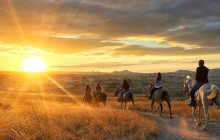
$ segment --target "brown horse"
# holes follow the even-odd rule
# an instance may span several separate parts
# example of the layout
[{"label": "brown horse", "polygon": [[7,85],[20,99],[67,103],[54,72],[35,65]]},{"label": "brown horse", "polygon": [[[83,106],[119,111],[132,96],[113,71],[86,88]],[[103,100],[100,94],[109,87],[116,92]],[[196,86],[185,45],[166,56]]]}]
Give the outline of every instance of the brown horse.
[{"label": "brown horse", "polygon": [[[124,92],[123,99],[119,101],[121,101],[121,108],[123,106],[123,102],[125,102],[125,106],[128,110],[127,103],[128,102],[132,101],[134,109],[135,107],[133,93],[130,91],[129,91],[125,93]],[[114,97],[118,96],[121,91],[121,89],[116,89],[115,92],[114,96],[116,96]]]},{"label": "brown horse", "polygon": [[[154,102],[157,102],[158,106],[158,110],[160,107],[160,110],[159,115],[162,116],[163,108],[162,102],[165,101],[167,102],[169,108],[170,116],[171,120],[173,118],[172,115],[171,111],[171,107],[169,97],[169,95],[167,91],[163,89],[159,89],[155,91],[152,97],[151,109],[152,109],[153,114],[155,114],[153,108]],[[150,87],[150,91],[152,90],[153,86],[153,84],[150,84],[149,87]]]},{"label": "brown horse", "polygon": [[87,104],[91,105],[92,101],[92,96],[88,93],[86,93],[83,99],[83,100],[86,104],[87,106]]},{"label": "brown horse", "polygon": [[99,105],[100,101],[101,102],[105,105],[103,106],[106,106],[107,94],[102,92],[95,92],[97,91],[93,92],[93,96],[94,102],[98,107]]}]

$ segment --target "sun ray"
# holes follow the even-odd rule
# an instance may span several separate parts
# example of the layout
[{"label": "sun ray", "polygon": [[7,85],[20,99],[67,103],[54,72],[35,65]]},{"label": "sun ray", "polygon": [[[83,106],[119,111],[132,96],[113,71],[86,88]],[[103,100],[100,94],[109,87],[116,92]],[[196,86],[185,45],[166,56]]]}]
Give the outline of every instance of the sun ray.
[{"label": "sun ray", "polygon": [[17,14],[15,9],[13,5],[13,2],[10,0],[7,1],[7,2],[12,16],[15,23],[20,34],[21,38],[24,44],[25,40],[24,34],[22,28],[17,17]]},{"label": "sun ray", "polygon": [[73,100],[74,101],[81,106],[82,106],[82,103],[79,101],[78,100],[74,95],[64,88],[61,86],[63,85],[61,85],[49,76],[50,75],[45,74],[46,77],[60,89],[65,93],[70,96]]}]

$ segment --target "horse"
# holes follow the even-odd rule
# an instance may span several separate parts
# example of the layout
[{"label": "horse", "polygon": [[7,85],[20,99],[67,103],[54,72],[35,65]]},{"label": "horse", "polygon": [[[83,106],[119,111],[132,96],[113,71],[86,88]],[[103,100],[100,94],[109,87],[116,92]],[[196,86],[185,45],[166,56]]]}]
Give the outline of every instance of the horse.
[{"label": "horse", "polygon": [[183,91],[186,95],[187,93],[190,94],[190,91],[195,84],[194,80],[191,78],[186,78],[188,79],[184,79],[183,90]]},{"label": "horse", "polygon": [[[130,103],[131,100],[133,104],[134,109],[135,107],[133,93],[131,91],[127,91],[125,94],[124,92],[123,99],[119,101],[121,101],[121,108],[123,106],[123,102],[125,102],[125,106],[128,110],[127,103],[128,101]],[[121,89],[116,89],[115,92],[114,96],[116,96],[114,97],[118,96],[121,91]]]},{"label": "horse", "polygon": [[[167,102],[169,108],[170,118],[170,119],[174,118],[172,117],[171,106],[168,92],[166,90],[162,89],[159,89],[155,91],[152,97],[151,108],[154,115],[155,113],[153,108],[154,102],[157,102],[158,106],[158,110],[160,107],[160,112],[158,112],[160,116],[162,116],[163,108],[162,102],[165,101]],[[149,84],[150,90],[151,91],[153,87],[153,84]]]},{"label": "horse", "polygon": [[87,106],[87,104],[91,105],[92,101],[92,95],[91,97],[90,93],[86,93],[83,99],[83,100]]},{"label": "horse", "polygon": [[[192,107],[192,116],[195,121],[196,125],[200,125],[200,117],[201,107],[205,108],[204,109],[205,117],[205,124],[203,128],[203,130],[207,130],[206,129],[208,125],[209,116],[208,112],[208,108],[213,99],[214,102],[218,107],[220,113],[220,89],[215,85],[209,83],[200,87],[195,93],[195,99],[196,103],[195,107]],[[187,86],[191,84],[191,83],[192,82],[187,79],[185,79],[184,84],[187,84],[183,86],[185,87],[189,87]],[[195,114],[196,108],[199,107],[197,117]],[[191,90],[191,89],[192,88],[188,89]]]},{"label": "horse", "polygon": [[102,92],[99,92],[95,91],[94,93],[93,91],[93,96],[94,102],[98,107],[99,105],[100,101],[101,102],[105,105],[103,106],[106,106],[107,94]]}]

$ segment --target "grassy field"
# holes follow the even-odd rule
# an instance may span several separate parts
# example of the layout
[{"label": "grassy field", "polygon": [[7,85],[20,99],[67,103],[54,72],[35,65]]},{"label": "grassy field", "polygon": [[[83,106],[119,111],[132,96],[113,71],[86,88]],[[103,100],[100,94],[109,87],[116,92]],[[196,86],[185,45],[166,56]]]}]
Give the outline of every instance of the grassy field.
[{"label": "grassy field", "polygon": [[[158,123],[153,118],[144,116],[144,112],[150,112],[150,101],[142,94],[135,94],[135,101],[136,107],[134,110],[131,104],[129,110],[121,109],[120,103],[116,102],[117,97],[113,97],[113,94],[108,94],[107,107],[100,105],[100,107],[86,106],[81,102],[83,95],[77,94],[49,93],[40,92],[38,93],[30,93],[12,92],[10,93],[1,93],[0,114],[0,139],[124,139],[128,138],[133,139],[145,139],[157,136],[159,127]],[[185,105],[189,102],[187,101],[180,101],[176,102],[171,102],[172,107],[172,111],[175,117],[191,118],[191,109]],[[210,120],[220,120],[220,118],[217,107],[215,106],[210,109]],[[168,116],[168,108],[165,102],[164,105],[164,114]]]},{"label": "grassy field", "polygon": [[[191,101],[176,101],[178,100],[172,101],[172,97],[171,100],[172,114],[177,117],[184,118],[192,118],[192,109],[186,105]],[[138,93],[135,97],[136,101],[136,108],[137,110],[150,112],[151,110],[151,106],[150,108],[151,102],[151,101],[147,99],[146,99],[145,95],[139,94]],[[219,108],[215,105],[211,107],[209,107],[209,111],[210,119],[211,121],[220,120],[220,115],[218,109]],[[169,110],[166,102],[163,102],[163,105],[164,109],[163,114],[169,115]],[[201,118],[204,119],[204,111],[202,107],[201,114]],[[156,110],[156,103],[154,109]],[[178,98],[179,100],[181,99],[179,98]]]},{"label": "grassy field", "polygon": [[146,118],[137,111],[129,110],[122,110],[117,102],[115,104],[115,98],[109,96],[109,101],[107,107],[99,106],[101,107],[86,106],[81,102],[82,98],[82,95],[69,95],[46,93],[23,93],[15,92],[13,93],[1,93],[0,116],[0,139],[124,139],[128,138],[135,139],[145,139],[159,135],[158,134],[158,126],[156,121],[152,120],[152,118]]}]

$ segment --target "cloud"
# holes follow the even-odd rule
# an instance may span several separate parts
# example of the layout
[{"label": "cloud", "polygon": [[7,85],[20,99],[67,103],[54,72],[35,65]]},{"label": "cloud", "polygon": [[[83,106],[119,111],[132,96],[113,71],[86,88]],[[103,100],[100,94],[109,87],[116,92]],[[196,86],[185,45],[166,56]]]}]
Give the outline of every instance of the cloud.
[{"label": "cloud", "polygon": [[127,46],[115,49],[113,55],[123,55],[140,56],[152,55],[159,56],[183,56],[198,55],[202,55],[207,54],[205,55],[212,54],[218,54],[220,53],[220,49],[218,47],[208,48],[198,48],[186,49],[182,47],[178,47],[160,48],[156,48],[148,47],[137,45],[130,45],[128,46]]},{"label": "cloud", "polygon": [[[66,54],[89,51],[119,44],[102,43],[103,40],[109,40],[117,38],[124,38],[134,36],[138,37],[145,36],[163,39],[163,41],[169,44],[176,43],[189,45],[197,48],[190,50],[186,50],[180,47],[162,48],[157,49],[134,46],[124,47],[116,50],[116,54],[120,51],[126,54],[132,54],[137,56],[146,54],[153,55],[184,55],[207,54],[219,54],[220,40],[219,42],[220,31],[220,13],[219,8],[220,4],[218,0],[209,1],[205,0],[196,1],[186,0],[172,1],[174,0],[161,0],[157,1],[143,0],[134,1],[122,0],[113,0],[109,1],[95,0],[31,0],[26,0],[12,1],[2,0],[0,3],[0,44],[21,44],[21,46],[29,44],[36,48],[51,52]],[[83,34],[92,34],[97,39],[75,39],[44,37],[45,34],[57,35],[62,34],[68,35]]]},{"label": "cloud", "polygon": [[57,37],[45,36],[33,35],[29,35],[25,37],[25,40],[20,39],[22,38],[17,38],[13,36],[10,37],[8,36],[1,37],[1,40],[2,44],[7,45],[11,45],[24,47],[24,50],[27,46],[31,46],[33,48],[39,49],[46,52],[50,52],[58,54],[72,54],[82,52],[86,52],[98,50],[104,50],[106,46],[107,47],[118,46],[122,44],[115,42],[116,43],[110,42],[104,42],[103,40],[94,38],[73,38]]},{"label": "cloud", "polygon": [[136,63],[132,63],[116,62],[97,62],[95,63],[87,63],[75,65],[71,65],[59,66],[52,66],[55,68],[109,68],[122,67],[133,66],[138,65],[140,65]]},{"label": "cloud", "polygon": [[[176,65],[189,64],[194,63],[192,64],[197,64],[198,62],[198,60],[141,60],[143,61],[133,62],[108,62],[110,61],[103,62],[87,63],[72,65],[58,65],[52,66],[53,68],[64,69],[115,69],[122,68],[126,69],[130,67],[147,66],[166,64],[169,65]],[[220,61],[206,60],[205,62],[210,64],[211,63],[220,63]]]}]

